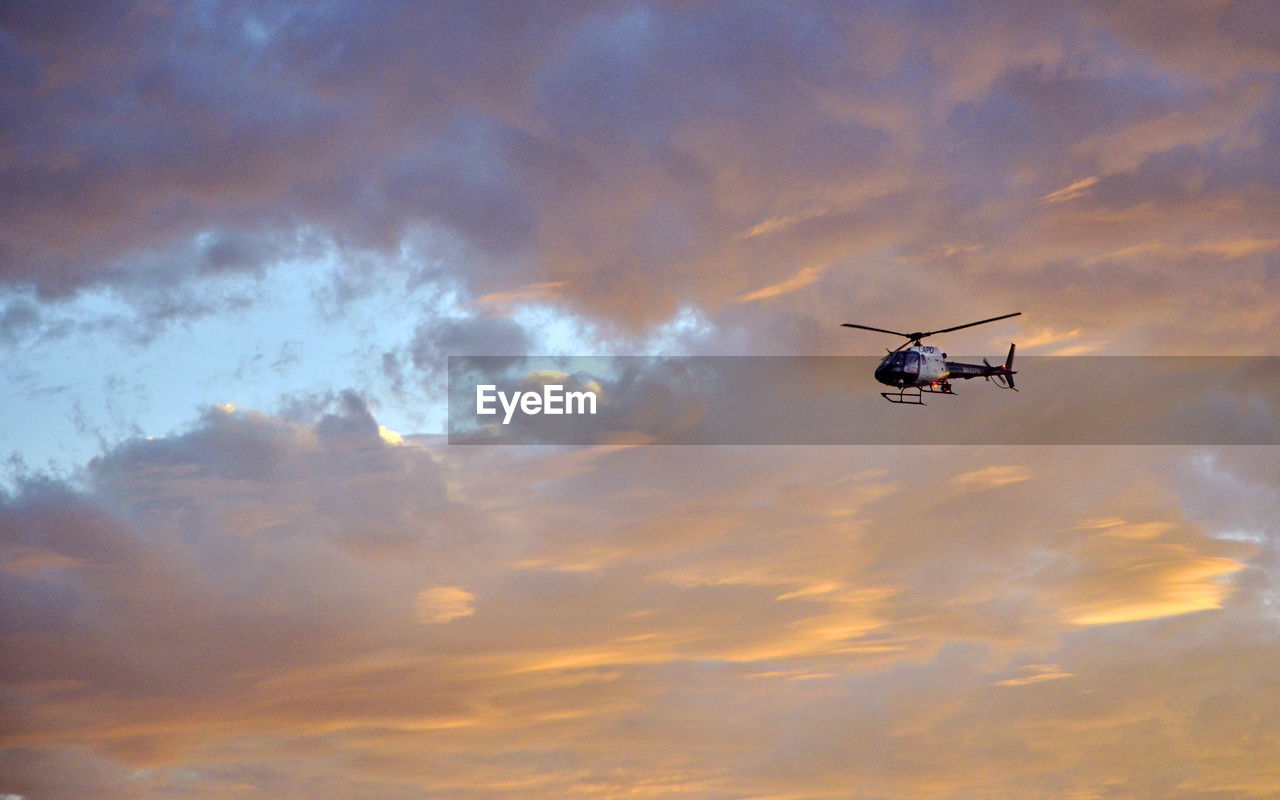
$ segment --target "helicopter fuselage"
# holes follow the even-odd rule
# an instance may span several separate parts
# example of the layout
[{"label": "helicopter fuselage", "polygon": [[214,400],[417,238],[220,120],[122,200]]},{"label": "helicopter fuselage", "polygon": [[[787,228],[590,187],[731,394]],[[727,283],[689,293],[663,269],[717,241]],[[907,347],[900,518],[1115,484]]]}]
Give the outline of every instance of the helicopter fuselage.
[{"label": "helicopter fuselage", "polygon": [[899,389],[918,387],[940,387],[946,394],[949,390],[949,380],[980,377],[997,378],[1008,382],[1015,373],[1012,369],[1013,346],[1004,365],[976,364],[946,360],[946,354],[934,346],[915,345],[891,353],[881,360],[875,372],[875,378],[878,382]]},{"label": "helicopter fuselage", "polygon": [[898,388],[930,385],[944,381],[951,375],[944,354],[937,347],[917,345],[888,354],[880,363],[875,372],[875,378],[879,383]]},{"label": "helicopter fuselage", "polygon": [[898,393],[880,392],[890,402],[923,405],[923,393],[953,394],[949,380],[981,377],[999,387],[1015,390],[1013,376],[1018,373],[1012,369],[1015,345],[1011,344],[1004,365],[991,365],[985,358],[981,365],[946,360],[946,354],[934,347],[921,344],[923,338],[1019,316],[1021,311],[933,331],[901,332],[854,323],[843,323],[843,327],[848,327],[885,333],[906,338],[909,342],[890,352],[879,364],[874,374],[876,380],[885,385],[898,389]]}]

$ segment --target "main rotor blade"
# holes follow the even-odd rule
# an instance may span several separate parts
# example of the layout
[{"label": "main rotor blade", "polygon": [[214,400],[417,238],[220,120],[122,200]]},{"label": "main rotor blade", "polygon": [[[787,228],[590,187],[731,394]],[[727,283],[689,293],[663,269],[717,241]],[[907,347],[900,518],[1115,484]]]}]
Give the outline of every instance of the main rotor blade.
[{"label": "main rotor blade", "polygon": [[872,331],[886,333],[898,336],[910,338],[912,334],[905,333],[879,328],[856,324],[850,323],[843,323],[842,326],[847,327]]},{"label": "main rotor blade", "polygon": [[1021,311],[1012,313],[948,328],[921,334],[921,338],[979,325],[1020,315]]}]

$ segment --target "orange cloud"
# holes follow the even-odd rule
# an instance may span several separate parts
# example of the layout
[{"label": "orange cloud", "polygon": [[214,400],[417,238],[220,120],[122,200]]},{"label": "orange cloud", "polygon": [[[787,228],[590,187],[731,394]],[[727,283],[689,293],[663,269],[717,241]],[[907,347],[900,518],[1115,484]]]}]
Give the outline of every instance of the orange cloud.
[{"label": "orange cloud", "polygon": [[744,303],[756,301],[775,297],[792,292],[816,282],[821,278],[824,268],[810,266],[803,268],[790,278],[786,280],[740,296],[737,301]]},{"label": "orange cloud", "polygon": [[1104,597],[1068,609],[1064,615],[1073,624],[1084,626],[1104,625],[1153,619],[1220,608],[1223,600],[1233,592],[1232,587],[1220,578],[1244,569],[1245,565],[1232,559],[1203,557],[1186,557],[1176,560],[1139,564],[1107,577],[1099,583],[1097,594],[1110,589],[1114,596]]},{"label": "orange cloud", "polygon": [[1044,195],[1041,200],[1047,203],[1062,203],[1079,197],[1083,195],[1098,182],[1099,178],[1095,176],[1089,176],[1062,188]]},{"label": "orange cloud", "polygon": [[1032,474],[1025,466],[1015,465],[994,465],[959,475],[951,479],[952,483],[963,487],[976,488],[993,488],[1025,481],[1032,479]]},{"label": "orange cloud", "polygon": [[446,623],[459,618],[472,615],[475,611],[474,607],[475,595],[461,587],[444,586],[424,589],[418,593],[415,608],[419,620],[428,624]]}]

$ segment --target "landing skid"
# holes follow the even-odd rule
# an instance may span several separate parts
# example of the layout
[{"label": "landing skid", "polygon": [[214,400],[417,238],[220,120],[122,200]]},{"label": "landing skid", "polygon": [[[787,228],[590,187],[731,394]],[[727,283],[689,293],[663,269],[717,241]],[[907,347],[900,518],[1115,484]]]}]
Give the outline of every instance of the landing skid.
[{"label": "landing skid", "polygon": [[903,390],[897,393],[885,392],[880,393],[883,398],[892,403],[897,404],[905,404],[926,405],[923,401],[922,395],[919,389],[915,389],[914,393],[910,390]]},{"label": "landing skid", "polygon": [[940,383],[940,384],[918,387],[908,387],[901,389],[897,393],[889,392],[881,392],[881,396],[888,401],[895,404],[911,404],[924,406],[923,393],[927,393],[954,396],[950,383]]}]

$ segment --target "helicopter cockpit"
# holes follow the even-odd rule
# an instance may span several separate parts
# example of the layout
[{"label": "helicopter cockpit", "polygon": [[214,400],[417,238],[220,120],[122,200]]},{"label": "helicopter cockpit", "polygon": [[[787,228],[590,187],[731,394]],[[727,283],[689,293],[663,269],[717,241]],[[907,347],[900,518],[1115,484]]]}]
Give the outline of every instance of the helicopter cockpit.
[{"label": "helicopter cockpit", "polygon": [[892,352],[880,362],[879,369],[891,371],[918,374],[920,363],[920,354],[914,350]]},{"label": "helicopter cockpit", "polygon": [[920,372],[921,358],[919,353],[914,350],[900,350],[889,354],[881,361],[875,372],[875,376],[878,381],[891,385],[899,385],[903,382],[911,383],[915,381]]}]

